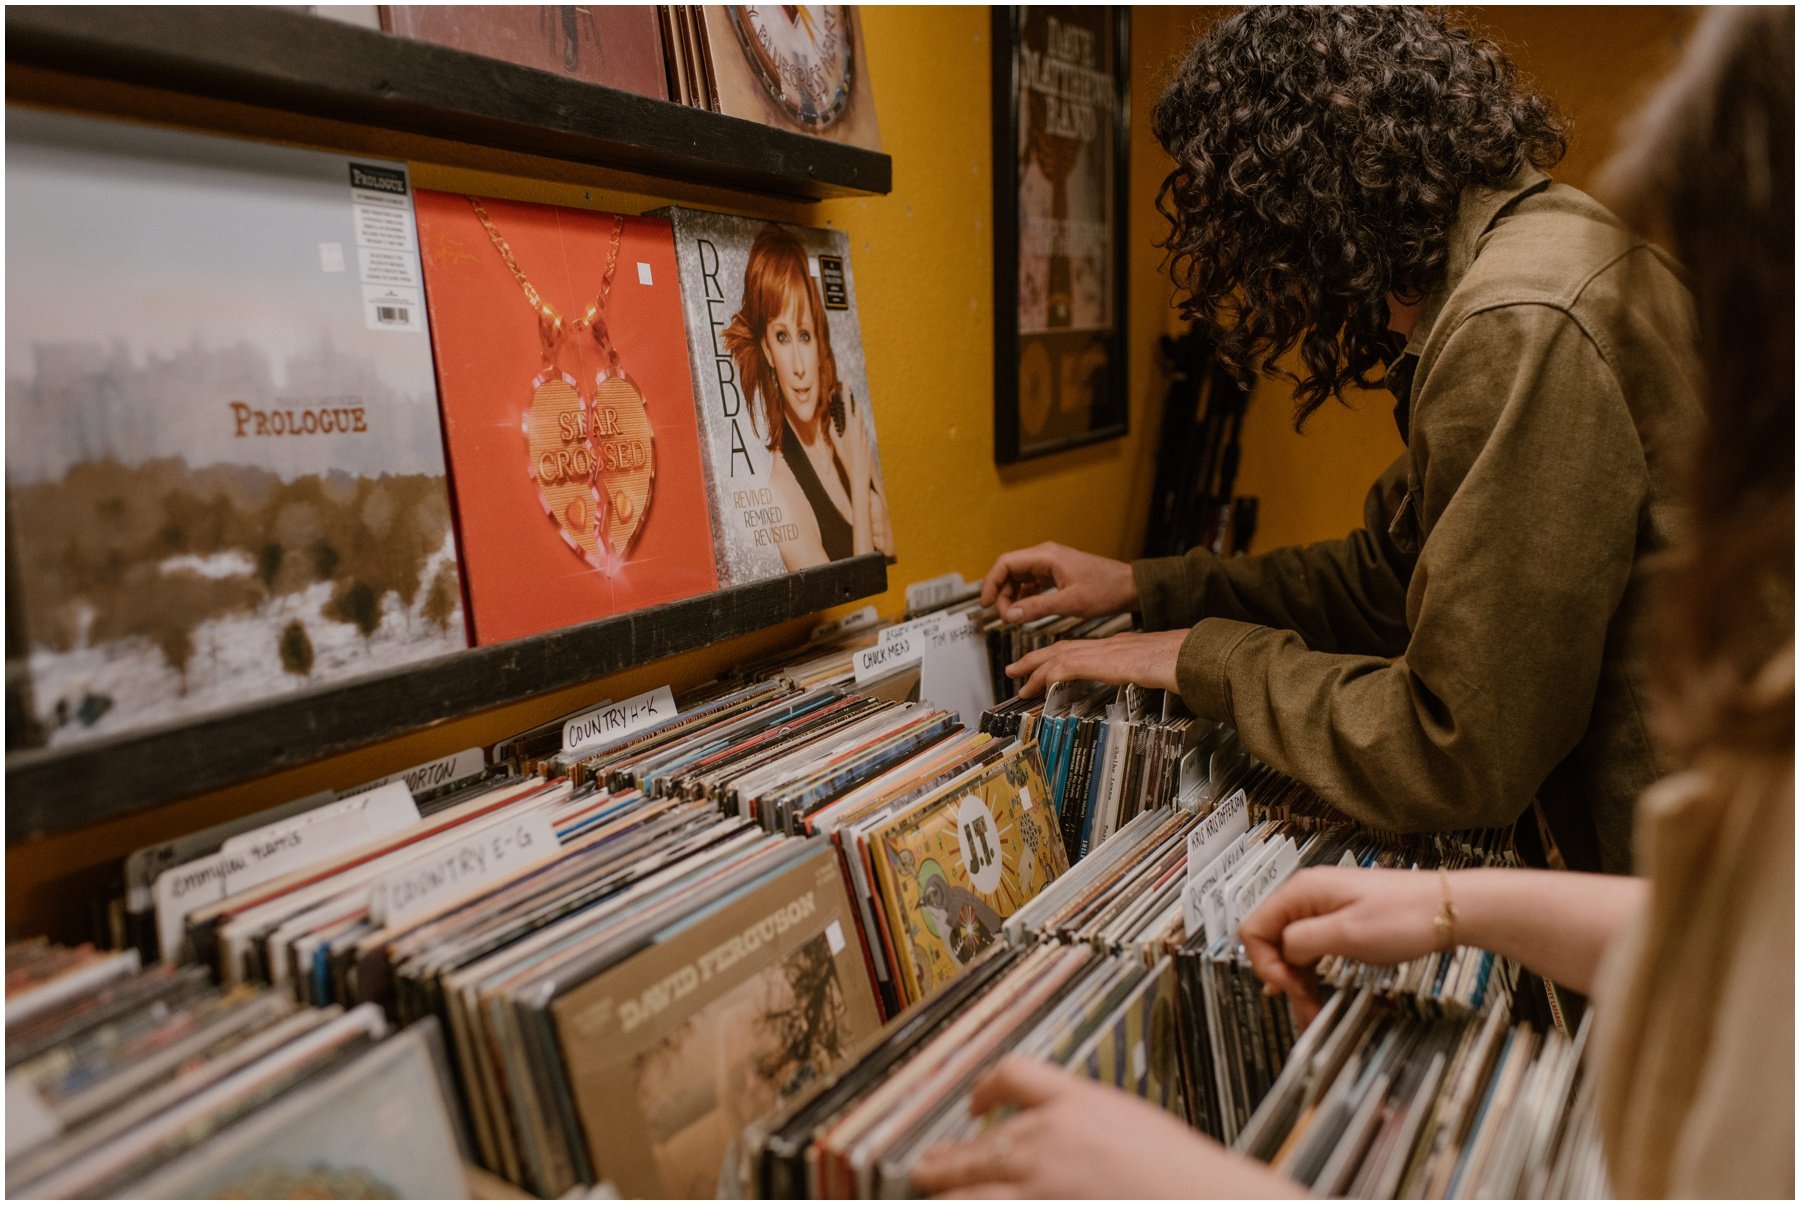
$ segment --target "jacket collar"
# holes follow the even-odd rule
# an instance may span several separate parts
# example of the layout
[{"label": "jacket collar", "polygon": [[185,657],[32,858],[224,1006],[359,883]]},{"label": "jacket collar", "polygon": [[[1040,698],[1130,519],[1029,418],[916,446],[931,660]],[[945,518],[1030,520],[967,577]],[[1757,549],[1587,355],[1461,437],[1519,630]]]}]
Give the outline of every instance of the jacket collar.
[{"label": "jacket collar", "polygon": [[1448,234],[1448,252],[1442,282],[1428,294],[1403,355],[1420,356],[1433,327],[1449,297],[1461,283],[1475,257],[1479,242],[1504,210],[1517,200],[1550,185],[1549,177],[1528,163],[1507,183],[1497,188],[1469,187],[1462,192],[1457,216]]}]

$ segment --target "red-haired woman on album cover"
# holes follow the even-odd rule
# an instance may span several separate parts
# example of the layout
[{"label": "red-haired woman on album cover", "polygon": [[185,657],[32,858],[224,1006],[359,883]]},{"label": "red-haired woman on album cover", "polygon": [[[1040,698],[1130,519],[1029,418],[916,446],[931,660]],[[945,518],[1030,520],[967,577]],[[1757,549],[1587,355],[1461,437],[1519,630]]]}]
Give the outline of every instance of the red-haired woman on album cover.
[{"label": "red-haired woman on album cover", "polygon": [[800,534],[779,544],[786,569],[792,570],[877,551],[892,556],[893,545],[863,409],[839,377],[820,289],[809,271],[807,253],[792,233],[770,224],[754,240],[746,265],[741,307],[723,338],[735,363],[755,422],[772,454],[771,485],[777,505]]},{"label": "red-haired woman on album cover", "polygon": [[[1402,870],[1319,868],[1300,872],[1245,919],[1238,934],[1268,993],[1286,995],[1303,1021],[1317,1008],[1313,967],[1328,954],[1388,965],[1441,949],[1446,941],[1492,950],[1592,996],[1598,1121],[1613,1192],[1620,1197],[1792,1197],[1794,1193],[1793,394],[1793,8],[1711,10],[1695,32],[1686,60],[1640,117],[1633,142],[1610,165],[1605,193],[1688,268],[1695,298],[1707,428],[1690,452],[1687,492],[1693,518],[1664,599],[1651,725],[1677,771],[1642,794],[1635,816],[1636,877],[1486,868],[1438,876]],[[971,1108],[1020,1110],[972,1140],[927,1151],[913,1175],[920,1190],[966,1197],[1302,1196],[1302,1186],[1128,1096],[1041,1064],[1011,1059],[976,1085]]]}]

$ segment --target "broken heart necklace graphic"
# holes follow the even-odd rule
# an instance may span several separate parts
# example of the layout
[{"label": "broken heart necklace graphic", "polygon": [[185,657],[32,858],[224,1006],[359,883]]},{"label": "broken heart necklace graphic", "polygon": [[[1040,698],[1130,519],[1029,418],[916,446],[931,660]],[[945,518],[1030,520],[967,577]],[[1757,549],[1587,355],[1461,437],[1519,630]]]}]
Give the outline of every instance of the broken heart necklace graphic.
[{"label": "broken heart necklace graphic", "polygon": [[[642,530],[652,497],[655,471],[653,432],[642,391],[624,370],[604,318],[615,275],[624,225],[624,217],[615,217],[607,261],[598,297],[569,323],[531,284],[479,198],[469,197],[473,210],[536,315],[543,359],[522,424],[528,450],[528,468],[543,507],[570,548],[608,576],[617,574]],[[585,332],[593,338],[603,361],[590,394],[584,395],[580,384],[557,366],[565,340]]]}]

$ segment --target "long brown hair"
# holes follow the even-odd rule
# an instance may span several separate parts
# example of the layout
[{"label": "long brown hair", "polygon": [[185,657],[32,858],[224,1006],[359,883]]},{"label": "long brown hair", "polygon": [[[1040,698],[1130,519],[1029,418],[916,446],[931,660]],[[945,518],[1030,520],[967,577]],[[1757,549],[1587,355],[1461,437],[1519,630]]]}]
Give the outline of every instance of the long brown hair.
[{"label": "long brown hair", "polygon": [[1665,620],[1660,736],[1684,759],[1704,747],[1729,748],[1753,755],[1793,755],[1794,404],[1794,11],[1784,7],[1711,11],[1695,30],[1695,51],[1643,111],[1625,149],[1610,163],[1600,189],[1625,215],[1668,245],[1689,271],[1696,304],[1707,422],[1688,466],[1692,529],[1676,572]]},{"label": "long brown hair", "polygon": [[744,387],[754,422],[761,427],[769,451],[779,451],[782,440],[782,394],[775,369],[762,351],[762,341],[768,324],[782,313],[789,295],[798,292],[809,304],[819,359],[818,396],[823,407],[834,397],[839,383],[822,296],[809,270],[807,253],[792,232],[771,223],[754,240],[747,260],[741,306],[722,336]]}]

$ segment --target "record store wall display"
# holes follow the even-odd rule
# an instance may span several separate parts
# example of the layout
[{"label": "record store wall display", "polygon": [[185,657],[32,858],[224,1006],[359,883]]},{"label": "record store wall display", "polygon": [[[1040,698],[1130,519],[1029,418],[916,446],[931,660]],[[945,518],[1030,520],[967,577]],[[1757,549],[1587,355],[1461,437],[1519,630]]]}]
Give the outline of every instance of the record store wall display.
[{"label": "record store wall display", "polygon": [[658,99],[668,99],[662,38],[654,5],[533,6],[529,5],[380,5],[382,28],[396,35],[443,45]]},{"label": "record store wall display", "polygon": [[847,238],[844,233],[673,207],[661,212],[673,220],[692,367],[704,442],[720,585],[736,585],[871,552],[894,556],[888,497],[882,474]]},{"label": "record store wall display", "polygon": [[182,719],[463,649],[466,639],[408,172],[401,164],[8,108],[7,416],[9,556],[30,659],[27,739],[55,745]]},{"label": "record store wall display", "polygon": [[1128,424],[1126,349],[1126,195],[1129,157],[1128,8],[996,7],[992,16],[995,282],[995,457],[1006,464],[1124,435]]},{"label": "record store wall display", "polygon": [[426,191],[418,199],[421,239],[452,473],[476,642],[490,644],[712,591],[718,588],[673,242],[668,221]]},{"label": "record store wall display", "polygon": [[702,107],[779,128],[877,151],[881,148],[858,6],[832,5],[707,5],[686,7],[693,20],[689,42],[697,42]]}]

